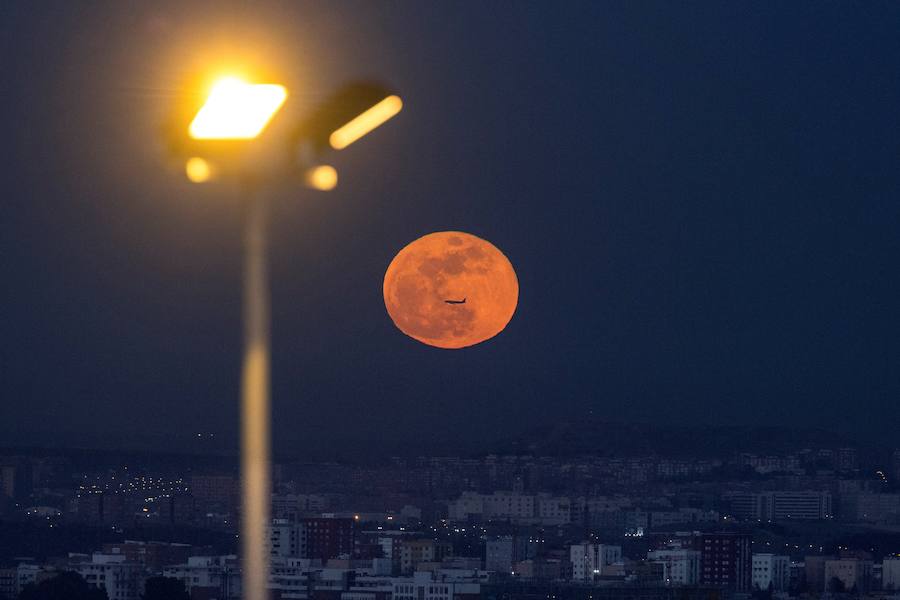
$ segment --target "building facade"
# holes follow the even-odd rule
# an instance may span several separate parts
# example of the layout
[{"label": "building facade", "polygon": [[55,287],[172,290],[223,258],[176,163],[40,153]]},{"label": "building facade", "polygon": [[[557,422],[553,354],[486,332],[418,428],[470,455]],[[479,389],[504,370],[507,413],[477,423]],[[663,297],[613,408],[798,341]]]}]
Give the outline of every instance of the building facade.
[{"label": "building facade", "polygon": [[697,585],[700,580],[700,569],[701,551],[689,549],[664,549],[650,552],[647,556],[649,561],[663,565],[663,580],[666,585],[679,586],[688,586]]},{"label": "building facade", "polygon": [[572,564],[573,580],[580,581],[591,581],[602,573],[603,568],[622,561],[622,547],[617,545],[584,543],[570,546],[570,560]]},{"label": "building facade", "polygon": [[777,555],[769,553],[752,554],[752,586],[754,590],[770,590],[780,592],[788,590],[790,582],[790,560],[788,556]]},{"label": "building facade", "polygon": [[752,538],[750,534],[726,532],[728,533],[709,533],[701,534],[697,539],[698,549],[701,553],[701,570],[700,583],[706,585],[719,586],[730,590],[743,592],[751,590],[751,571],[752,563],[751,548]]}]

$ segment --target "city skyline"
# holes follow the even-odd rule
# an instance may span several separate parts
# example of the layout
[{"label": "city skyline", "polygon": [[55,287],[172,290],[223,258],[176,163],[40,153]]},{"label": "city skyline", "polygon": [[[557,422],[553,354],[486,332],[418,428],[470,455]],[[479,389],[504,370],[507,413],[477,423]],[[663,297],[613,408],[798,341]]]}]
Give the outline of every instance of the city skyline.
[{"label": "city skyline", "polygon": [[[273,568],[266,587],[276,597],[302,599],[328,593],[339,599],[404,600],[415,591],[429,600],[474,600],[504,593],[514,598],[547,592],[566,599],[641,597],[767,598],[814,598],[844,592],[874,600],[892,595],[900,583],[900,448],[880,462],[871,462],[855,447],[825,448],[813,446],[800,451],[733,453],[725,449],[714,455],[553,456],[397,457],[368,465],[302,460],[276,461],[265,547]],[[0,598],[48,598],[52,587],[70,579],[119,600],[173,599],[181,589],[192,599],[239,600],[245,580],[236,535],[240,513],[238,465],[146,454],[0,453]],[[150,593],[156,586],[166,586],[169,592]]]}]

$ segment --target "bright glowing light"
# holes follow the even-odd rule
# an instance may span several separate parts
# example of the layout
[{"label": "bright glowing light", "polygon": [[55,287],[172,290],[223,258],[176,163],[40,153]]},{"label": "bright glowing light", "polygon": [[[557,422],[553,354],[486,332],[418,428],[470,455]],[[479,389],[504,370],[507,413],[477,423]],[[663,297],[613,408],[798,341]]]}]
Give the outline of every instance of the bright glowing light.
[{"label": "bright glowing light", "polygon": [[308,169],[305,174],[305,182],[310,187],[322,191],[328,191],[333,189],[338,183],[338,173],[331,165],[321,165]]},{"label": "bright glowing light", "polygon": [[397,95],[391,95],[382,100],[331,134],[329,141],[332,147],[339,150],[344,148],[376,128],[400,112],[402,108],[402,100]]},{"label": "bright glowing light", "polygon": [[188,159],[185,165],[185,171],[186,175],[191,182],[198,183],[202,183],[211,179],[212,175],[212,167],[207,161],[199,157],[193,157]]},{"label": "bright glowing light", "polygon": [[189,126],[189,135],[195,139],[252,139],[259,135],[287,98],[287,91],[283,86],[275,84],[250,84],[234,77],[228,77],[217,82],[213,87],[205,103],[200,109]]}]

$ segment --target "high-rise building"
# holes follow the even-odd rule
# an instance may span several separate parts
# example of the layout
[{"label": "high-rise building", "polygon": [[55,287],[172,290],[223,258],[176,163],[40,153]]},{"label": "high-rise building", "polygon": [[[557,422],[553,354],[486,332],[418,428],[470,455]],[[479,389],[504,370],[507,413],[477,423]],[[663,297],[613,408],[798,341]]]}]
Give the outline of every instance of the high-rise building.
[{"label": "high-rise building", "polygon": [[285,519],[273,519],[267,529],[267,543],[270,556],[274,558],[299,558],[301,555],[300,532],[300,526]]},{"label": "high-rise building", "polygon": [[99,491],[99,492],[81,494],[77,500],[76,510],[79,519],[90,523],[116,526],[122,524],[126,521],[125,500],[124,494],[112,492]]},{"label": "high-rise building", "polygon": [[485,570],[503,573],[509,573],[513,571],[513,566],[518,562],[527,560],[536,556],[538,543],[533,539],[520,536],[502,536],[485,542]]},{"label": "high-rise building", "polygon": [[504,573],[510,573],[516,560],[515,545],[513,536],[503,536],[496,539],[486,541],[485,546],[485,569],[489,571]]},{"label": "high-rise building", "polygon": [[390,572],[393,574],[399,574],[401,561],[402,547],[402,542],[406,536],[396,534],[399,532],[387,532],[387,534],[379,536],[376,542],[380,548],[380,555],[390,566]]},{"label": "high-rise building", "polygon": [[195,502],[193,496],[189,494],[173,494],[159,500],[159,515],[162,522],[172,524],[189,524],[194,522],[195,516]]},{"label": "high-rise building", "polygon": [[581,544],[570,546],[570,560],[572,564],[573,574],[572,579],[578,581],[591,581],[602,573],[604,567],[609,566],[622,561],[622,550],[621,546],[605,544],[593,544],[585,542]]},{"label": "high-rise building", "polygon": [[833,559],[833,556],[821,556],[812,555],[804,557],[804,576],[807,587],[811,593],[821,594],[825,589],[825,566],[826,562]]},{"label": "high-rise building", "polygon": [[751,582],[751,547],[752,539],[751,534],[726,532],[700,534],[695,540],[701,553],[701,569],[700,580],[701,584],[719,586],[736,591],[749,591]]},{"label": "high-rise building", "polygon": [[356,521],[350,518],[317,517],[319,518],[304,518],[300,520],[299,534],[298,541],[300,545],[300,556],[304,558],[310,558],[326,560],[343,556],[351,557],[354,552],[356,540]]}]

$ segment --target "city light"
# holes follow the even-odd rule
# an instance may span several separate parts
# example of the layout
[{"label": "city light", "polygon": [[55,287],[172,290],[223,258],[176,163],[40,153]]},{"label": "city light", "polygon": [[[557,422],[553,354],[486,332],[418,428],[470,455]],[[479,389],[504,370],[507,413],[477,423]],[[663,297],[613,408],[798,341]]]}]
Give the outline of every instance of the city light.
[{"label": "city light", "polygon": [[194,139],[254,139],[263,131],[270,120],[283,104],[287,97],[287,91],[283,86],[275,84],[251,84],[234,77],[227,77],[218,81],[213,87],[205,103],[200,109],[189,126],[189,136]]},{"label": "city light", "polygon": [[403,104],[399,96],[395,95],[390,95],[379,102],[341,127],[332,133],[329,138],[329,142],[333,148],[339,150],[345,148],[396,115],[401,111]]}]

